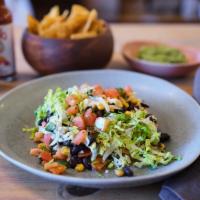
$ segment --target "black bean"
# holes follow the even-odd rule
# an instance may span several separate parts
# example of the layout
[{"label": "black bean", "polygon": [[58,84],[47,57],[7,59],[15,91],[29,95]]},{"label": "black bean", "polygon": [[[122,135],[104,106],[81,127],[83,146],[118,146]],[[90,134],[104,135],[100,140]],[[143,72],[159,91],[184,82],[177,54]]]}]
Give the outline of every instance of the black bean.
[{"label": "black bean", "polygon": [[87,111],[87,108],[92,108],[92,112],[96,113],[98,110],[99,109],[95,106],[96,107],[87,107],[86,109]]},{"label": "black bean", "polygon": [[116,109],[115,108],[114,113],[122,114],[121,113],[125,112],[125,110],[121,109]]},{"label": "black bean", "polygon": [[52,154],[56,154],[57,150],[54,150],[52,145],[50,148],[50,150]]},{"label": "black bean", "polygon": [[122,113],[126,111],[128,109],[126,107],[122,107],[120,110]]},{"label": "black bean", "polygon": [[149,113],[150,114],[148,114],[144,117],[148,118],[149,116],[149,118],[152,122],[157,123],[157,119],[156,121],[155,117],[153,117],[153,115]]},{"label": "black bean", "polygon": [[129,111],[137,109],[139,109],[139,106],[134,105],[136,104],[130,103],[129,104],[129,105],[127,109]]},{"label": "black bean", "polygon": [[50,117],[54,115],[53,111],[51,114],[50,112]]},{"label": "black bean", "polygon": [[91,89],[87,91],[87,95],[89,96],[93,96],[93,89]]},{"label": "black bean", "polygon": [[47,115],[43,120],[44,121],[47,123],[49,120]]},{"label": "black bean", "polygon": [[42,158],[39,157],[38,159],[38,163],[41,164],[42,162]]},{"label": "black bean", "polygon": [[89,142],[89,146],[90,145],[94,142],[96,141],[96,137],[93,135],[88,135]]},{"label": "black bean", "polygon": [[70,168],[75,168],[75,166],[79,163],[81,163],[81,159],[80,159],[76,156],[72,156],[69,161],[69,164]]},{"label": "black bean", "polygon": [[89,109],[92,109],[93,113],[96,108],[95,107],[93,108],[92,106],[88,106],[83,110],[85,111]]},{"label": "black bean", "polygon": [[84,165],[86,169],[91,170],[92,168],[91,164],[91,160],[88,156],[87,158],[83,158],[83,165]]},{"label": "black bean", "polygon": [[68,125],[66,123],[62,123],[62,126],[67,127]]},{"label": "black bean", "polygon": [[88,134],[95,134],[96,133],[94,129],[94,127],[88,126],[87,129]]},{"label": "black bean", "polygon": [[123,168],[125,176],[129,176],[130,177],[134,175],[133,171],[129,168],[131,167],[126,167],[128,166],[124,167],[124,170]]},{"label": "black bean", "polygon": [[73,156],[78,154],[81,150],[78,146],[73,146],[71,149],[70,155],[71,154]]},{"label": "black bean", "polygon": [[149,118],[152,122],[157,123],[157,120],[152,116],[149,117]]},{"label": "black bean", "polygon": [[105,110],[97,110],[96,113],[98,117],[103,117],[105,113]]},{"label": "black bean", "polygon": [[63,145],[64,144],[63,140],[62,142],[58,142],[59,145]]},{"label": "black bean", "polygon": [[47,113],[47,117],[49,117],[53,116],[54,113],[49,111],[48,109]]},{"label": "black bean", "polygon": [[149,113],[145,116],[147,118],[153,115]]},{"label": "black bean", "polygon": [[149,108],[149,105],[146,104],[142,102],[141,105],[141,106],[145,108]]},{"label": "black bean", "polygon": [[83,144],[79,144],[81,145],[74,145],[71,149],[71,153],[72,157],[73,155],[77,155],[81,150],[84,150],[88,148]]},{"label": "black bean", "polygon": [[139,109],[139,106],[134,106],[134,110]]},{"label": "black bean", "polygon": [[161,143],[164,142],[168,142],[166,141],[170,140],[170,135],[167,133],[161,133],[160,137],[160,141]]},{"label": "black bean", "polygon": [[43,121],[43,119],[41,119],[38,121],[38,125],[41,126]]}]

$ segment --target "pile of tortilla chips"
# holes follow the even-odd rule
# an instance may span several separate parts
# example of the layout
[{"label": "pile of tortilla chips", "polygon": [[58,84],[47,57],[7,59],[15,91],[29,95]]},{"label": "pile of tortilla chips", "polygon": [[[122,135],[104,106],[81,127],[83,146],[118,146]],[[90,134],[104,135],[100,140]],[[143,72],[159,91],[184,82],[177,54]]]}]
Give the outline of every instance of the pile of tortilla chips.
[{"label": "pile of tortilla chips", "polygon": [[58,6],[54,6],[49,12],[47,15],[45,15],[41,21],[39,21],[33,17],[32,16],[28,16],[28,30],[33,33],[45,38],[69,39],[82,39],[86,38],[95,37],[105,31],[105,23],[102,19],[98,19],[98,14],[97,12],[94,8],[90,11],[84,7],[80,5],[74,4],[72,8],[70,13],[67,9],[62,13],[60,13],[60,10]]}]

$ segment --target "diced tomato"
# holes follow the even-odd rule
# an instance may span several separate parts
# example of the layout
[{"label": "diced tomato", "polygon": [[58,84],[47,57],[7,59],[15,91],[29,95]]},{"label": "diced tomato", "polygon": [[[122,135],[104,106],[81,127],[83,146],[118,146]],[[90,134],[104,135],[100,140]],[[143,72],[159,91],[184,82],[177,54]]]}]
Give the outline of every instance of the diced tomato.
[{"label": "diced tomato", "polygon": [[85,130],[81,130],[75,137],[73,140],[73,143],[77,145],[78,145],[85,142],[85,141],[87,137],[87,131]]},{"label": "diced tomato", "polygon": [[84,118],[82,116],[78,116],[74,118],[73,121],[74,125],[76,126],[81,130],[85,129],[85,125]]},{"label": "diced tomato", "polygon": [[65,172],[66,168],[65,166],[56,162],[51,162],[53,163],[46,163],[44,164],[44,168],[45,170],[50,172],[54,174],[61,174]]},{"label": "diced tomato", "polygon": [[37,148],[32,148],[30,151],[30,155],[35,156],[39,156],[42,151],[41,149]]},{"label": "diced tomato", "polygon": [[79,100],[77,96],[73,95],[69,96],[66,98],[66,100],[67,104],[71,106],[74,106],[79,103]]},{"label": "diced tomato", "polygon": [[56,159],[61,160],[65,160],[66,158],[67,157],[62,154],[60,149],[59,148],[56,152],[56,153],[53,157]]},{"label": "diced tomato", "polygon": [[63,174],[65,172],[66,168],[64,165],[60,165],[57,167],[49,169],[50,172],[54,174]]},{"label": "diced tomato", "polygon": [[105,89],[105,91],[104,91],[106,96],[111,98],[115,98],[119,97],[119,91],[118,93],[117,89],[113,88],[107,88],[109,89]]},{"label": "diced tomato", "polygon": [[129,96],[133,91],[131,86],[128,85],[124,87],[124,90],[127,96]]},{"label": "diced tomato", "polygon": [[44,169],[47,170],[51,169],[52,168],[58,167],[59,163],[55,162],[49,162],[44,164]]},{"label": "diced tomato", "polygon": [[45,161],[50,162],[48,161],[52,160],[52,158],[51,153],[50,153],[46,151],[42,151],[40,155],[42,160]]},{"label": "diced tomato", "polygon": [[46,145],[48,147],[52,140],[51,135],[49,134],[45,134],[43,140],[43,141]]},{"label": "diced tomato", "polygon": [[41,132],[36,132],[34,137],[34,141],[37,142],[38,142],[42,141],[43,137],[44,134]]},{"label": "diced tomato", "polygon": [[66,112],[67,114],[72,115],[76,115],[74,114],[78,113],[79,109],[78,111],[78,106],[72,106],[68,108]]},{"label": "diced tomato", "polygon": [[99,85],[95,85],[94,87],[93,94],[94,96],[98,96],[102,95],[104,91],[103,88]]},{"label": "diced tomato", "polygon": [[91,126],[93,126],[97,117],[98,116],[94,113],[93,113],[91,108],[87,109],[87,110],[84,114],[84,118],[86,125]]},{"label": "diced tomato", "polygon": [[106,162],[103,162],[102,157],[97,156],[97,157],[92,163],[92,169],[93,167],[96,171],[100,171],[104,170],[107,164]]}]

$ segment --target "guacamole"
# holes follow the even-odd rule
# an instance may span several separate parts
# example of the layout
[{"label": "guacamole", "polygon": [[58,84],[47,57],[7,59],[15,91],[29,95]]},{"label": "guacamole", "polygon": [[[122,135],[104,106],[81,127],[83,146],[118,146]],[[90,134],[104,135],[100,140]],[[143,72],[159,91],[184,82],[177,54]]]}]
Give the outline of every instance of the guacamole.
[{"label": "guacamole", "polygon": [[174,63],[172,64],[186,63],[187,61],[185,55],[179,50],[175,48],[170,47],[162,45],[158,46],[143,46],[139,49],[138,54],[138,58],[143,60],[155,62],[162,63]]}]

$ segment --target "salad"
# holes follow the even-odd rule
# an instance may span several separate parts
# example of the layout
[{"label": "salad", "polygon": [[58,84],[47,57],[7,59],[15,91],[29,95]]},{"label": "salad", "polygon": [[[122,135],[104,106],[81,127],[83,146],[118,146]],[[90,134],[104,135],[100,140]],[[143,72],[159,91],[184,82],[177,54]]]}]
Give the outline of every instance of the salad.
[{"label": "salad", "polygon": [[141,168],[145,167],[156,168],[161,165],[166,165],[177,159],[171,152],[167,151],[164,142],[169,140],[169,134],[159,132],[156,117],[147,111],[149,106],[136,97],[135,93],[129,85],[123,88],[104,88],[100,85],[90,85],[84,84],[79,87],[75,86],[71,87],[65,90],[58,88],[54,91],[50,89],[44,99],[43,104],[38,107],[35,112],[35,128],[24,128],[24,131],[31,132],[31,138],[38,145],[30,150],[30,154],[39,158],[41,164],[45,170],[54,174],[62,174],[66,172],[68,168],[72,168],[79,172],[86,170],[95,170],[99,172],[103,172],[114,168],[116,176],[134,176],[131,166]]}]

